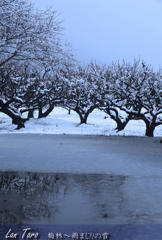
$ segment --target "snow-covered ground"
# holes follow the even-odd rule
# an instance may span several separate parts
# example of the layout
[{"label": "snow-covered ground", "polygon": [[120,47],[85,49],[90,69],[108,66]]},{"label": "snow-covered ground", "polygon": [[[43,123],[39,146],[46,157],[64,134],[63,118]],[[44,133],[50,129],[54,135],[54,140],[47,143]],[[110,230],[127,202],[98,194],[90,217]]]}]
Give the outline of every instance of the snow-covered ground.
[{"label": "snow-covered ground", "polygon": [[[80,120],[78,115],[72,110],[70,116],[67,110],[59,107],[56,107],[53,111],[47,118],[37,119],[37,114],[35,111],[35,118],[30,120],[25,123],[25,128],[19,130],[15,130],[16,126],[11,123],[11,119],[6,115],[0,112],[0,133],[32,133],[65,134],[74,134],[97,135],[117,135],[124,136],[122,135],[129,136],[145,136],[145,123],[140,120],[131,120],[123,131],[118,132],[115,130],[116,124],[107,114],[99,110],[95,110],[89,115],[87,124],[83,124],[79,125]],[[154,132],[154,136],[162,136],[162,126],[158,126]]]}]

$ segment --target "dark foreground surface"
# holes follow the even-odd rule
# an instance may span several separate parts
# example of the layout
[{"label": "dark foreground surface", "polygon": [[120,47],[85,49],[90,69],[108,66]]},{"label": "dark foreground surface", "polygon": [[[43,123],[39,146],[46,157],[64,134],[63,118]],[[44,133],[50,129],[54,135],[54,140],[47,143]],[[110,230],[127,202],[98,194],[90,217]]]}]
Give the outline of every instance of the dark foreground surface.
[{"label": "dark foreground surface", "polygon": [[[137,231],[138,233],[145,234],[145,231],[151,235],[157,227],[160,235],[162,220],[162,145],[159,138],[121,137],[87,136],[70,135],[10,134],[0,135],[0,224],[116,224],[110,227],[119,233],[122,227],[123,235],[127,232],[128,237],[122,239],[129,239],[129,233]],[[131,229],[127,228],[127,224],[145,224],[142,228],[132,225]],[[147,224],[161,224],[152,226]],[[146,239],[141,237],[136,239]]]},{"label": "dark foreground surface", "polygon": [[[53,135],[45,134],[47,135],[37,134],[0,134],[0,153],[1,171],[27,171],[38,172],[83,173],[111,173],[140,176],[152,174],[156,167],[162,169],[162,144],[160,144],[160,138],[130,137],[110,136],[112,137],[98,136],[70,135]],[[150,173],[148,171],[150,170],[149,165],[153,168]],[[154,173],[159,174],[156,170]]]}]

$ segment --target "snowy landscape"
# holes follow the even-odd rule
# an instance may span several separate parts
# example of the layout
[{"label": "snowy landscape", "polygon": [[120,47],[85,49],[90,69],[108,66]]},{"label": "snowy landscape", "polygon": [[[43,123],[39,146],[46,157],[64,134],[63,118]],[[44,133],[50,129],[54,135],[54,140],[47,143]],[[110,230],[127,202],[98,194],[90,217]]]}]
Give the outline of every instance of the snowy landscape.
[{"label": "snowy landscape", "polygon": [[[48,117],[39,119],[37,117],[38,114],[36,110],[35,113],[34,118],[26,122],[25,127],[15,131],[16,125],[12,125],[12,120],[4,114],[0,113],[0,133],[31,133],[54,134],[71,134],[94,135],[100,135],[109,136],[113,135],[120,136],[145,136],[145,123],[141,120],[131,120],[125,128],[124,130],[120,131],[114,130],[116,127],[116,123],[105,113],[99,110],[95,110],[89,115],[88,119],[87,124],[79,124],[79,115],[72,111],[69,115],[66,109],[60,107],[56,107]],[[154,137],[162,137],[162,126],[157,126],[154,132]]]},{"label": "snowy landscape", "polygon": [[[111,6],[110,1],[105,1],[103,5],[96,1],[73,1],[75,11],[68,0],[67,17],[74,16],[76,23],[75,30],[72,36],[74,43],[81,44],[80,49],[83,53],[84,61],[80,62],[73,45],[64,39],[64,27],[58,11],[52,8],[41,10],[27,0],[0,0],[0,172],[0,239],[17,238],[13,235],[5,237],[6,232],[9,224],[14,224],[16,229],[25,224],[41,225],[38,230],[45,231],[52,226],[62,226],[62,230],[67,231],[66,225],[70,226],[70,231],[110,231],[111,240],[136,240],[160,240],[162,233],[162,192],[161,188],[162,174],[162,70],[156,61],[156,70],[138,55],[137,60],[133,52],[137,53],[136,42],[152,57],[154,65],[160,50],[161,44],[160,35],[154,37],[160,41],[156,53],[151,46],[147,51],[145,47],[149,41],[145,34],[145,29],[149,29],[149,35],[154,33],[148,25],[148,19],[154,10],[156,16],[161,16],[161,12],[156,8],[149,7],[151,14],[147,14],[146,20],[140,31],[138,24],[132,25],[130,17],[134,16],[134,23],[137,22],[138,11],[133,15],[128,9],[135,9],[133,5],[129,5],[131,1],[119,1]],[[98,51],[103,57],[102,61],[94,59],[90,52]],[[137,5],[137,9],[141,11],[142,20],[146,3],[142,10],[136,0],[132,3]],[[110,20],[104,21],[106,25],[102,24],[102,12],[104,17],[110,15]],[[47,238],[54,239],[64,239],[54,236],[52,232]],[[77,22],[77,15],[81,15],[81,20],[84,24]],[[155,24],[151,23],[154,28],[160,20],[156,18]],[[130,56],[124,54],[121,59],[121,52],[128,52]],[[119,60],[114,60],[115,50]],[[88,34],[92,35],[93,40],[88,40]],[[101,29],[106,35],[102,39]],[[95,235],[91,238],[81,238],[88,240],[93,240]],[[99,238],[94,239],[109,240],[109,238]],[[92,16],[97,20],[97,24],[93,21]],[[127,10],[124,15],[122,8]],[[84,34],[80,33],[83,26]],[[71,20],[70,27],[75,22]],[[85,9],[84,18],[82,8]],[[126,18],[122,24],[122,17]],[[103,45],[104,51],[99,47]],[[140,36],[144,33],[144,39]],[[154,39],[152,43],[156,46]],[[95,47],[93,41],[97,43]],[[37,4],[41,4],[41,0]]]}]

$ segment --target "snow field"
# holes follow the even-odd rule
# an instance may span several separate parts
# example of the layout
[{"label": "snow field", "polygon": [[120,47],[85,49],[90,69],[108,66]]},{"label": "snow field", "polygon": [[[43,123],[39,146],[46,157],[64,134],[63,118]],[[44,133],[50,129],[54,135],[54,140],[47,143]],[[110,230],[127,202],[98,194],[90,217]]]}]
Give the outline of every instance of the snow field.
[{"label": "snow field", "polygon": [[[47,118],[37,119],[37,113],[35,110],[35,118],[31,119],[25,123],[25,127],[19,130],[15,130],[16,126],[12,124],[12,120],[6,115],[0,112],[0,133],[26,133],[59,134],[74,134],[97,135],[103,135],[107,136],[111,135],[128,136],[145,136],[145,123],[141,120],[131,120],[127,125],[124,130],[118,132],[115,130],[116,124],[107,114],[101,111],[96,109],[89,115],[88,119],[87,124],[79,124],[80,120],[79,119],[79,115],[72,111],[69,115],[67,110],[60,107],[56,107],[53,111]],[[162,136],[162,126],[157,126],[154,132],[154,137],[158,137]]]}]

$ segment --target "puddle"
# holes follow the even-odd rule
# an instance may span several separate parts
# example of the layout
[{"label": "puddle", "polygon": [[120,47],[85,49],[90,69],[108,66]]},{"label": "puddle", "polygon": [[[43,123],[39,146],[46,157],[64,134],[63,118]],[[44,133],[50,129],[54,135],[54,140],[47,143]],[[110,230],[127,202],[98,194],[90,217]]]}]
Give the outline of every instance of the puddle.
[{"label": "puddle", "polygon": [[124,183],[126,177],[122,176],[101,174],[72,174],[40,173],[4,172],[0,174],[0,223],[3,224],[67,224],[109,224],[124,223],[126,222],[126,218],[121,210],[122,200],[122,193],[120,188]]}]

